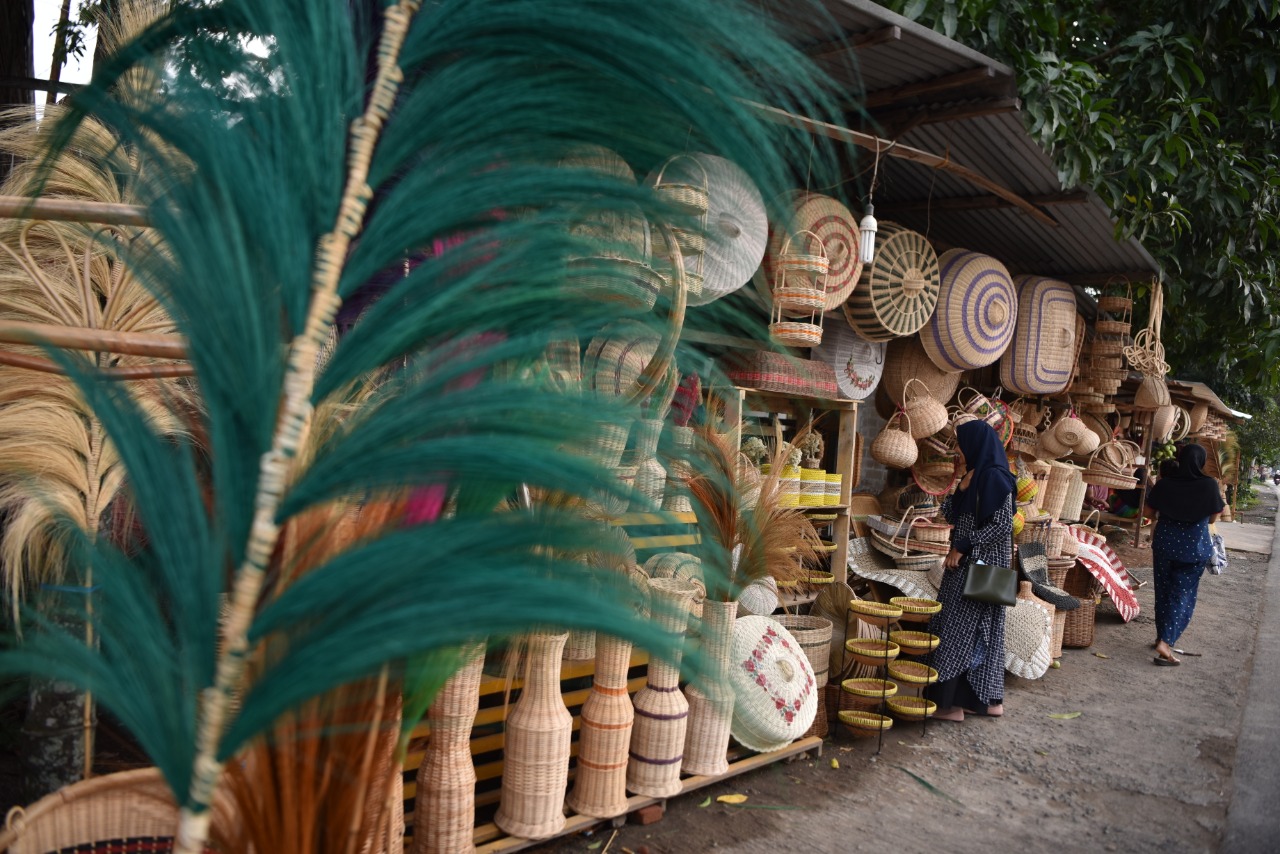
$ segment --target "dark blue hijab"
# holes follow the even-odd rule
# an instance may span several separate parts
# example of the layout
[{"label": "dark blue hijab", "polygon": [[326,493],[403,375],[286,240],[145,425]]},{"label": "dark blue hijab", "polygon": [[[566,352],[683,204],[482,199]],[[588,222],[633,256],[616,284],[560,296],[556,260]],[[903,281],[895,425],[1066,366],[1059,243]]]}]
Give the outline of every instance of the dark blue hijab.
[{"label": "dark blue hijab", "polygon": [[956,429],[958,445],[965,458],[967,469],[973,471],[968,488],[956,495],[957,508],[974,516],[975,526],[981,526],[1008,501],[1016,486],[1016,478],[1009,469],[1008,460],[1003,446],[996,431],[984,421],[977,419],[960,424]]}]

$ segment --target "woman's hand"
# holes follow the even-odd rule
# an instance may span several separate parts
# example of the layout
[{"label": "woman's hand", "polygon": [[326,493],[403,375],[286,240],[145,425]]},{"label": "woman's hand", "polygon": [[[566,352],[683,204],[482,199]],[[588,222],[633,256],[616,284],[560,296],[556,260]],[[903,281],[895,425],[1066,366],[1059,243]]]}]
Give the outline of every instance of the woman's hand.
[{"label": "woman's hand", "polygon": [[944,567],[947,569],[951,569],[958,568],[963,557],[963,554],[953,548],[951,549],[944,562]]}]

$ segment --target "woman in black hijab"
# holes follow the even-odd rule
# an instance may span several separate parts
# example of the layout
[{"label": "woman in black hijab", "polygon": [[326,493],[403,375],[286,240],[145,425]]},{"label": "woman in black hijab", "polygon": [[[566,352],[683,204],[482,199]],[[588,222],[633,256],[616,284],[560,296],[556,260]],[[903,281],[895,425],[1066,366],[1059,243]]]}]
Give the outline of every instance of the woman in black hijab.
[{"label": "woman in black hijab", "polygon": [[1188,625],[1195,608],[1199,581],[1205,565],[1212,555],[1212,546],[1208,526],[1224,508],[1217,480],[1203,473],[1206,456],[1205,448],[1196,444],[1189,444],[1178,450],[1178,471],[1159,480],[1148,495],[1147,506],[1159,514],[1152,542],[1154,569],[1157,637],[1154,664],[1171,667],[1181,663],[1174,655],[1172,648]]},{"label": "woman in black hijab", "polygon": [[940,511],[953,526],[950,551],[945,562],[946,569],[938,595],[943,607],[933,626],[942,640],[931,663],[939,672],[938,682],[926,689],[925,696],[938,704],[937,719],[960,721],[968,714],[995,716],[1003,714],[1004,635],[1005,607],[969,600],[962,596],[970,564],[975,561],[1011,567],[1015,480],[999,437],[991,426],[979,419],[959,424],[956,429],[960,454],[956,469],[965,471],[955,494],[944,500]]}]

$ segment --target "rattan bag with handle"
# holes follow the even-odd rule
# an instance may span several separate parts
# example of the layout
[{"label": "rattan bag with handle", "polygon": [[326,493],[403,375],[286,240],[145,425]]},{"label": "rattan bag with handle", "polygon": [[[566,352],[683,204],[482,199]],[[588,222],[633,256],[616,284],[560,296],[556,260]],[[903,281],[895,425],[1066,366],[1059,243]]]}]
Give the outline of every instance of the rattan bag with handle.
[{"label": "rattan bag with handle", "polygon": [[[890,468],[899,469],[907,469],[914,465],[918,456],[918,448],[912,435],[910,418],[903,410],[893,416],[872,443],[870,451],[872,458]],[[900,424],[906,421],[906,430],[894,426],[895,422]]]},{"label": "rattan bag with handle", "polygon": [[904,390],[903,410],[907,414],[912,437],[918,439],[931,436],[944,428],[949,420],[945,405],[931,396],[926,386],[916,379],[907,380]]}]

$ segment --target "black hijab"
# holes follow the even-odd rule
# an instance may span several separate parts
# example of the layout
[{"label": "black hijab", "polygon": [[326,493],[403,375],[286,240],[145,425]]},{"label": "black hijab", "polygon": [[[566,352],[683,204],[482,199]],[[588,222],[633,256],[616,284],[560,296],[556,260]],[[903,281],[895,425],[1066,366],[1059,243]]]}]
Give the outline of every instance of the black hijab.
[{"label": "black hijab", "polygon": [[1205,449],[1197,444],[1188,444],[1178,451],[1178,470],[1176,474],[1161,478],[1148,494],[1147,504],[1162,516],[1183,523],[1195,523],[1222,511],[1224,507],[1217,480],[1205,474],[1203,468],[1207,457]]},{"label": "black hijab", "polygon": [[1007,457],[997,432],[983,420],[973,420],[960,424],[956,429],[958,444],[965,458],[967,469],[973,472],[968,488],[957,494],[958,509],[973,514],[976,526],[981,526],[1008,501],[1016,486],[1016,479],[1009,469]]}]

